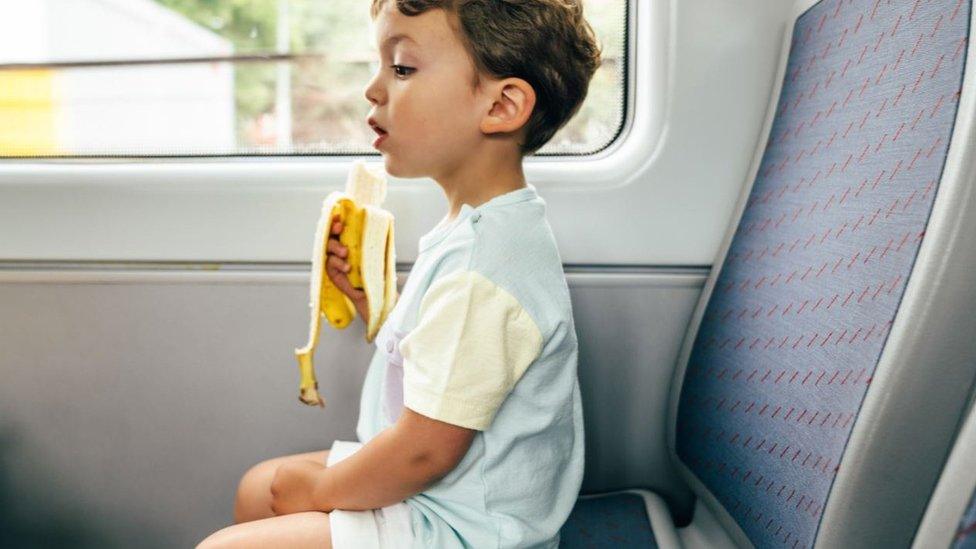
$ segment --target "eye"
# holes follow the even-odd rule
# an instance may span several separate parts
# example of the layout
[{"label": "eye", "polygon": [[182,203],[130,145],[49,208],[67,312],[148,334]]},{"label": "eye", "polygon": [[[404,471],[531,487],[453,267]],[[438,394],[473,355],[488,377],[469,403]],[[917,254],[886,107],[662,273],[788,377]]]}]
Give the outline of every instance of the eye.
[{"label": "eye", "polygon": [[[416,69],[401,65],[394,64],[389,67],[394,69],[395,74],[399,77],[401,76],[405,76],[412,73]],[[404,74],[399,72],[398,69],[408,71]]]}]

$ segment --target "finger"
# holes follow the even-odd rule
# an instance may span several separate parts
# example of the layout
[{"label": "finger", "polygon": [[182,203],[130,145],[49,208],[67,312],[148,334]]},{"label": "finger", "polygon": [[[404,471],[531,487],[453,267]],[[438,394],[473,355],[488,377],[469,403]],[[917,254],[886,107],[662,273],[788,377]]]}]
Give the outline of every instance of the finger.
[{"label": "finger", "polygon": [[327,243],[327,251],[333,254],[339,255],[341,257],[346,257],[348,253],[348,249],[344,246],[340,244],[338,240],[334,239],[329,239]]},{"label": "finger", "polygon": [[355,301],[365,299],[365,292],[364,290],[353,287],[346,276],[342,276],[342,280],[336,283],[337,287],[351,299]]},{"label": "finger", "polygon": [[331,259],[336,256],[330,256],[326,263],[326,267],[327,275],[334,284],[342,290],[341,283],[347,279],[347,276],[339,270],[337,266],[332,263]]},{"label": "finger", "polygon": [[365,298],[365,291],[353,287],[349,281],[348,276],[344,273],[338,271],[333,278],[333,282],[339,290],[348,296],[352,299],[357,300]]},{"label": "finger", "polygon": [[328,243],[326,245],[326,249],[329,253],[337,255],[341,257],[346,257],[346,253],[345,246],[339,243],[339,240],[335,238],[330,238]]},{"label": "finger", "polygon": [[341,221],[334,221],[332,225],[332,230],[330,231],[334,234],[340,234],[342,229],[343,225]]},{"label": "finger", "polygon": [[348,263],[339,257],[335,255],[329,255],[327,262],[329,266],[340,274],[348,273],[350,269]]},{"label": "finger", "polygon": [[351,285],[346,278],[342,283],[337,283],[337,287],[353,301],[356,302],[363,300],[365,300],[365,291],[354,288]]}]

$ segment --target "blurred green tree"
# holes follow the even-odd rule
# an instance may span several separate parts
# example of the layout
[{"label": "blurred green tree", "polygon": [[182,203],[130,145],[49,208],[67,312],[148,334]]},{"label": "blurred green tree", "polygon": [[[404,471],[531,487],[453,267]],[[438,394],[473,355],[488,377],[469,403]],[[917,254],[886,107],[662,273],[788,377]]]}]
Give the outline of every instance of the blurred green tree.
[{"label": "blurred green tree", "polygon": [[[275,48],[275,29],[277,18],[277,6],[274,1],[236,0],[155,0],[160,4],[182,15],[192,21],[231,42],[237,54],[274,52]],[[244,133],[246,127],[262,114],[273,111],[275,96],[275,76],[274,63],[259,63],[238,64],[234,66],[235,80],[234,91],[235,95],[236,131],[239,143],[249,144]]]}]

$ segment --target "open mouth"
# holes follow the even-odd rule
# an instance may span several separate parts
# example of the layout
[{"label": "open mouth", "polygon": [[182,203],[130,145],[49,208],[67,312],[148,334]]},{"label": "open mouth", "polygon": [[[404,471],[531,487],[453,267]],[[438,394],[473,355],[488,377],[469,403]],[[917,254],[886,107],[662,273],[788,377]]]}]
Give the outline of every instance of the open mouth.
[{"label": "open mouth", "polygon": [[377,135],[373,142],[373,147],[377,147],[386,140],[388,136],[388,132],[382,127],[378,124],[374,118],[368,116],[367,120],[367,124],[375,131]]},{"label": "open mouth", "polygon": [[380,136],[385,135],[388,133],[385,129],[381,127],[373,121],[371,119],[369,122],[370,127]]},{"label": "open mouth", "polygon": [[375,131],[377,135],[374,140],[372,144],[374,148],[378,148],[388,137],[388,132],[379,126],[371,122],[371,128]]}]

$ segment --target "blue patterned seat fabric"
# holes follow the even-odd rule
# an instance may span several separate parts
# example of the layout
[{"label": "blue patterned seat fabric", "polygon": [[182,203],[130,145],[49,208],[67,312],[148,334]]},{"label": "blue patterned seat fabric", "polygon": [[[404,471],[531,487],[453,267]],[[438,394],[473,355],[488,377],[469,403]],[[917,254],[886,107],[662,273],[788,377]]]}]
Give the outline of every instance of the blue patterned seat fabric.
[{"label": "blue patterned seat fabric", "polygon": [[609,495],[578,500],[569,517],[560,532],[560,548],[590,548],[594,549],[611,548],[656,548],[657,546],[650,524],[644,500],[641,496],[631,493],[620,493]]},{"label": "blue patterned seat fabric", "polygon": [[676,449],[679,458],[699,478],[757,547],[808,547],[814,544],[821,516],[845,448],[909,278],[941,178],[961,90],[971,6],[969,0],[822,0],[799,17],[794,29],[783,85],[762,161],[694,342],[679,400]]}]

